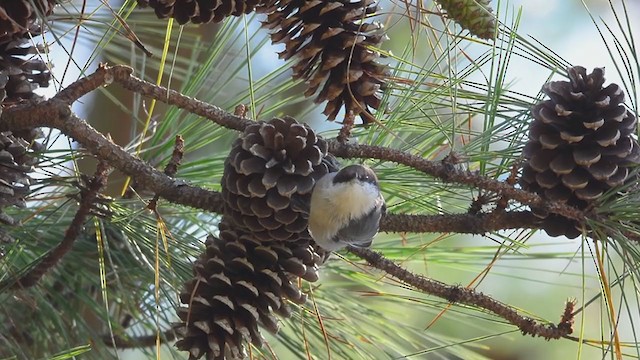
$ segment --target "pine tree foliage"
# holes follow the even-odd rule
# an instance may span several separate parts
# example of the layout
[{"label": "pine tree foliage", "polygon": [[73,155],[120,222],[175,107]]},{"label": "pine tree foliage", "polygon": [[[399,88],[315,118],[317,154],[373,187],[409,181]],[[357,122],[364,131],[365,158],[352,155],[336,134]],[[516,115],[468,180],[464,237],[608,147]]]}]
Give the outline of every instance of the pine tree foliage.
[{"label": "pine tree foliage", "polygon": [[[26,134],[0,133],[0,164],[14,194],[0,193],[0,205],[17,226],[0,227],[0,358],[123,358],[126,349],[137,348],[144,358],[230,358],[243,352],[253,358],[446,358],[485,359],[503,356],[508,342],[539,355],[580,352],[582,357],[639,356],[637,331],[638,295],[633,286],[638,280],[638,197],[631,183],[612,183],[581,209],[596,210],[578,240],[535,238],[535,229],[513,228],[468,238],[447,232],[379,234],[373,247],[409,270],[447,283],[476,289],[523,310],[533,320],[556,322],[566,297],[577,297],[573,337],[548,342],[521,335],[518,328],[487,312],[423,293],[369,267],[352,254],[338,253],[324,259],[290,234],[267,245],[258,244],[247,227],[231,227],[217,214],[158,199],[155,207],[148,206],[156,194],[133,180],[123,193],[126,176],[116,169],[110,174],[107,190],[95,200],[71,250],[31,288],[15,288],[16,281],[36,267],[63,239],[90,185],[96,157],[55,131],[43,128],[44,138],[33,129]],[[52,8],[53,1],[17,1],[28,10],[20,21],[35,21],[49,33],[45,47],[23,35],[26,28],[37,34],[36,28],[7,26],[0,11],[0,25],[11,30],[10,41],[1,43],[0,81],[12,106],[40,100],[31,90],[49,84],[49,60],[59,69],[74,68],[90,75],[100,61],[133,66],[136,76],[249,118],[263,120],[290,116],[309,126],[319,138],[332,139],[338,134],[334,123],[325,122],[333,113],[340,122],[346,118],[334,109],[364,104],[372,124],[353,127],[351,142],[395,149],[460,170],[502,181],[525,181],[533,192],[540,183],[525,176],[532,157],[531,142],[544,143],[537,129],[541,107],[555,108],[559,101],[550,88],[576,80],[573,65],[544,44],[518,32],[520,17],[507,2],[492,2],[495,14],[486,1],[391,2],[374,5],[372,1],[298,2],[160,1],[127,0],[117,9],[100,2],[65,1]],[[229,181],[249,188],[239,174],[224,175],[229,152],[256,151],[238,146],[238,133],[174,106],[160,104],[114,85],[101,89],[85,104],[108,104],[109,113],[88,114],[90,124],[111,123],[115,142],[161,171],[171,161],[178,133],[185,140],[184,156],[174,175],[176,181],[221,192]],[[449,182],[409,167],[380,160],[340,159],[343,164],[363,161],[377,171],[390,213],[443,216],[532,210],[514,200],[504,204],[495,195],[466,184]],[[612,62],[604,65],[608,79],[621,78],[618,89],[595,87],[612,99],[605,122],[618,118],[608,113],[624,109],[627,118],[638,116],[636,83],[640,70],[631,33],[638,25],[626,3],[608,10],[616,20],[605,24],[592,15]],[[267,276],[277,266],[263,261],[274,254],[293,271],[272,277],[256,288],[258,296],[274,313],[239,311],[253,298],[251,286],[220,295],[214,278],[240,282],[248,270]],[[305,20],[329,2],[343,6],[321,14],[344,14],[346,8],[362,11],[340,39],[322,36],[333,29],[322,24],[304,29]],[[526,78],[527,92],[512,90],[515,59],[537,65],[549,78]],[[323,66],[341,52],[335,44],[355,34],[348,58]],[[346,84],[337,81],[338,73],[363,70],[359,80]],[[218,314],[215,336],[209,337],[206,328],[211,308]],[[302,268],[288,246],[299,244],[298,254],[312,254]],[[636,142],[636,128],[628,125],[618,138]],[[586,65],[581,79],[600,78],[598,71]],[[321,105],[305,97],[315,83]],[[90,46],[86,62],[72,44]],[[68,55],[67,63],[48,53],[55,47]],[[628,179],[635,177],[635,169],[620,159]],[[239,203],[245,187],[226,195]],[[251,326],[228,325],[252,315]],[[486,42],[460,31],[460,25],[481,38],[498,37]],[[28,191],[19,187],[33,166]],[[319,58],[298,55],[308,45]],[[298,290],[300,297],[265,294]],[[201,332],[192,332],[192,316],[200,320]],[[383,26],[367,28],[373,13]],[[291,20],[289,26],[277,25],[275,15]],[[470,8],[447,8],[447,4],[467,4]],[[274,36],[284,36],[281,44],[271,45]],[[174,18],[183,28],[157,17]],[[499,290],[506,287],[517,289],[507,295]],[[295,48],[293,56],[277,56]],[[210,287],[198,291],[198,281]],[[625,101],[614,94],[625,92]]]}]

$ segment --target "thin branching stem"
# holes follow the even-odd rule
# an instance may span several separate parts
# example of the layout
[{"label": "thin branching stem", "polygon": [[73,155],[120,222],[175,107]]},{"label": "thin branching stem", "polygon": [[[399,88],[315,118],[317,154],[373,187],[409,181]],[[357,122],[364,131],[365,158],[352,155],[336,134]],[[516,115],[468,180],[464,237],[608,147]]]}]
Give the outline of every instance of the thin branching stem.
[{"label": "thin branching stem", "polygon": [[[445,162],[432,161],[398,150],[375,146],[363,145],[352,145],[337,141],[330,141],[329,146],[329,151],[337,156],[345,158],[372,158],[390,161],[406,165],[447,182],[469,185],[476,188],[494,192],[506,198],[515,200],[523,204],[535,206],[577,221],[584,221],[585,213],[560,202],[552,202],[546,201],[536,194],[517,189],[506,183],[470,172],[459,170]],[[76,99],[89,89],[113,82],[117,82],[126,89],[181,108],[195,114],[200,115],[218,124],[227,128],[241,131],[253,122],[246,118],[232,114],[212,105],[140,79],[132,75],[132,69],[126,66],[119,65],[111,67],[102,66],[93,74],[76,82],[85,82],[90,85],[75,84],[62,91],[60,97],[67,102],[71,99]]]},{"label": "thin branching stem", "polygon": [[[179,166],[181,163],[184,156],[184,140],[181,135],[177,135],[175,139],[174,145],[174,149],[171,157],[168,163],[165,167],[164,172],[166,176],[175,177]],[[148,208],[154,211],[158,210],[157,209],[157,203],[160,197],[160,194],[155,194],[153,199],[149,201]]]},{"label": "thin branching stem", "polygon": [[515,200],[523,204],[538,207],[574,220],[582,222],[586,216],[584,212],[560,202],[545,201],[542,197],[536,194],[515,188],[510,184],[480,175],[469,171],[461,170],[446,161],[431,161],[404,151],[379,146],[346,144],[335,141],[329,141],[329,151],[336,156],[346,158],[361,158],[385,160],[408,166],[412,168],[425,173],[448,183],[464,184],[474,188],[493,192],[503,197]]},{"label": "thin branching stem", "polygon": [[174,142],[174,147],[171,158],[168,163],[165,167],[164,172],[167,176],[175,177],[175,176],[182,161],[184,156],[184,140],[181,135],[177,135]]},{"label": "thin branching stem", "polygon": [[368,262],[372,266],[400,280],[425,293],[445,299],[449,302],[477,307],[491,312],[516,326],[526,335],[538,336],[548,339],[558,339],[572,333],[573,316],[572,311],[575,305],[573,301],[568,301],[558,324],[544,324],[531,318],[519,314],[513,307],[495,300],[489,296],[461,286],[453,286],[412,273],[386,258],[380,253],[372,250],[350,246],[347,250]]},{"label": "thin branching stem", "polygon": [[194,114],[199,115],[227,128],[241,131],[253,121],[243,117],[234,115],[218,107],[188,96],[183,95],[177,91],[153,84],[133,76],[133,69],[127,66],[121,65],[110,66],[102,65],[92,74],[78,80],[57,94],[54,98],[64,102],[70,105],[84,95],[102,86],[108,85],[114,82],[131,91],[188,111]]},{"label": "thin branching stem", "polygon": [[[56,98],[43,103],[22,105],[3,111],[0,130],[18,129],[45,126],[56,128],[76,140],[87,150],[98,158],[107,161],[110,165],[135,179],[137,184],[156,193],[168,201],[216,213],[222,213],[224,204],[220,193],[183,183],[168,176],[137,157],[129,153],[97,131],[86,122],[71,112],[67,103]],[[398,231],[413,232],[454,232],[479,234],[503,229],[520,228],[535,228],[536,219],[526,212],[498,212],[490,214],[480,214],[422,215],[388,214],[382,221],[381,230],[394,232]]]},{"label": "thin branching stem", "polygon": [[[124,66],[101,66],[95,73],[78,80],[48,101],[21,105],[5,110],[0,123],[0,130],[12,130],[44,126],[56,128],[77,141],[96,157],[107,161],[110,165],[135,179],[137,184],[152,191],[169,201],[216,213],[223,212],[223,200],[219,193],[176,181],[123,149],[71,112],[69,104],[99,87],[116,81],[128,89],[177,106],[201,115],[221,125],[231,129],[242,130],[253,121],[228,113],[216,107],[144,81],[131,75],[131,68]],[[468,172],[457,170],[447,163],[431,161],[397,150],[371,146],[341,144],[333,140],[330,144],[330,151],[336,155],[349,158],[366,157],[392,161],[409,166],[446,181],[464,184],[491,191],[523,203],[537,206],[573,219],[584,219],[584,213],[563,204],[545,202],[537,195],[516,189],[505,183]],[[496,213],[492,215],[440,215],[436,216],[400,215],[386,217],[382,225],[383,231],[440,232],[461,232],[478,234],[502,229],[535,227],[535,219],[525,213]]]}]

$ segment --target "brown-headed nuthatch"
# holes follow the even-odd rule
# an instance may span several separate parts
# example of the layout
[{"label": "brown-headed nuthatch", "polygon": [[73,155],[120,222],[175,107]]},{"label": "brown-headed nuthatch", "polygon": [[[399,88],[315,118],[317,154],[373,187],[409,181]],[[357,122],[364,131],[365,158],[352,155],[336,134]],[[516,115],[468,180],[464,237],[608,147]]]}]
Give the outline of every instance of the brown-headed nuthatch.
[{"label": "brown-headed nuthatch", "polygon": [[350,165],[337,172],[326,174],[316,183],[311,197],[308,229],[312,237],[319,246],[328,251],[334,251],[349,245],[364,247],[370,246],[374,236],[378,233],[380,219],[386,210],[385,203],[379,188],[376,176],[372,169],[362,165]]}]

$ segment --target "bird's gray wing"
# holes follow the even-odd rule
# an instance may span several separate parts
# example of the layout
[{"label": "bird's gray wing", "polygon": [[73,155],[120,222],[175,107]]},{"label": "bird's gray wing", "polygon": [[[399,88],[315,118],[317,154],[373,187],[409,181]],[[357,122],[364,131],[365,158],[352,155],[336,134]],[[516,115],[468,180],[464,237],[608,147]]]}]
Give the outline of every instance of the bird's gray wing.
[{"label": "bird's gray wing", "polygon": [[358,219],[353,219],[344,227],[339,230],[333,240],[337,242],[363,247],[367,247],[371,245],[373,237],[377,234],[379,227],[379,223],[385,207],[384,208],[384,203],[379,206],[375,207],[367,214]]}]

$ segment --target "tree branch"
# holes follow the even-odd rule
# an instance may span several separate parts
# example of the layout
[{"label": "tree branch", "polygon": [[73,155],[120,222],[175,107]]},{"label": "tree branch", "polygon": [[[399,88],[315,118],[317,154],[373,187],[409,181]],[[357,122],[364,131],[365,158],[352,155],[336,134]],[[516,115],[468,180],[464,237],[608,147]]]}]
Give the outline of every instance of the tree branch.
[{"label": "tree branch", "polygon": [[329,151],[336,156],[346,158],[370,158],[389,161],[408,166],[449,183],[465,184],[475,188],[490,191],[504,197],[515,200],[523,204],[538,207],[563,216],[567,218],[583,222],[586,216],[584,212],[560,202],[545,201],[542,197],[536,194],[515,188],[507,183],[469,172],[460,170],[448,163],[440,161],[430,161],[418,156],[412,155],[403,151],[379,146],[345,144],[334,140],[329,142]]},{"label": "tree branch", "polygon": [[2,112],[2,117],[0,123],[0,131],[39,127],[44,126],[58,129],[63,133],[74,139],[99,159],[107,161],[111,166],[136,179],[137,183],[144,187],[153,191],[168,201],[180,204],[186,204],[190,206],[212,212],[221,213],[224,203],[221,195],[217,192],[187,185],[172,178],[159,171],[137,157],[129,153],[97,131],[86,122],[72,113],[69,107],[64,101],[55,98],[50,100],[36,104],[30,103],[13,107]]},{"label": "tree branch", "polygon": [[[179,166],[184,156],[184,139],[178,134],[175,138],[174,147],[171,158],[168,163],[165,167],[164,172],[167,176],[174,177],[177,172]],[[157,203],[160,197],[160,194],[155,194],[152,200],[149,201],[147,208],[157,213]]]},{"label": "tree branch", "polygon": [[512,229],[537,228],[536,223],[540,220],[528,211],[514,212],[509,212],[499,211],[491,213],[467,214],[418,215],[398,214],[387,213],[381,220],[380,227],[380,231],[391,232],[401,232],[418,233],[435,232],[444,233],[451,232],[456,233],[479,234],[501,230]]},{"label": "tree branch", "polygon": [[484,294],[459,286],[450,286],[438,281],[414,274],[387,259],[380,253],[368,249],[349,246],[347,250],[368,262],[372,266],[424,292],[447,300],[452,303],[456,303],[473,306],[489,311],[518,327],[526,335],[538,336],[548,339],[558,339],[572,333],[574,301],[567,301],[559,324],[543,324],[533,319],[521,315],[509,305],[499,302]]},{"label": "tree branch", "polygon": [[176,91],[147,82],[132,75],[133,69],[127,66],[122,65],[108,66],[101,64],[95,73],[78,80],[57,94],[54,98],[70,105],[84,95],[102,86],[108,85],[114,82],[131,91],[188,111],[206,118],[222,126],[235,130],[243,131],[245,127],[255,122],[249,119],[234,115],[218,107],[188,96],[183,95]]}]

